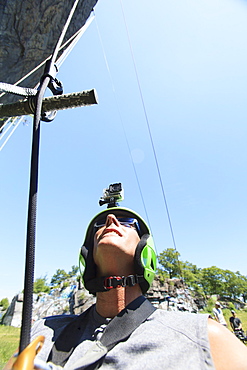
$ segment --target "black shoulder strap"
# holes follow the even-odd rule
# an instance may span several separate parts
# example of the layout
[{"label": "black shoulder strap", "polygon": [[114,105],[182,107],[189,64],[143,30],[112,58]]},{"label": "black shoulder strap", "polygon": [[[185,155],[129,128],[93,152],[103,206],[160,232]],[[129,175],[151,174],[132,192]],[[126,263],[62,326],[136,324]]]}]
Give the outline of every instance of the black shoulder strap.
[{"label": "black shoulder strap", "polygon": [[106,327],[101,337],[100,342],[106,347],[108,351],[112,349],[118,342],[126,340],[134,330],[152,314],[156,309],[144,296],[140,296],[129,304],[126,308],[119,313]]},{"label": "black shoulder strap", "polygon": [[85,311],[74,319],[68,324],[67,324],[54,343],[48,357],[48,361],[60,366],[64,366],[73,352],[77,345],[79,344],[87,323],[87,318],[89,313],[93,306],[91,306]]},{"label": "black shoulder strap", "polygon": [[[91,370],[99,368],[101,365],[107,352],[111,350],[116,344],[127,339],[133,331],[153,313],[156,309],[144,296],[140,296],[129,304],[129,305],[110,321],[110,322],[106,327],[99,341],[95,341],[92,346],[84,356],[74,364],[73,369],[86,369]],[[73,322],[67,325],[55,343],[49,356],[48,360],[57,365],[64,366],[76,346],[79,344],[78,341],[81,337],[83,332],[80,330],[80,338],[78,335],[78,322],[76,318]],[[86,316],[82,317],[80,328],[82,328],[82,324],[86,325]],[[63,342],[63,341],[67,341],[67,345]],[[70,341],[73,342],[71,346]]]}]

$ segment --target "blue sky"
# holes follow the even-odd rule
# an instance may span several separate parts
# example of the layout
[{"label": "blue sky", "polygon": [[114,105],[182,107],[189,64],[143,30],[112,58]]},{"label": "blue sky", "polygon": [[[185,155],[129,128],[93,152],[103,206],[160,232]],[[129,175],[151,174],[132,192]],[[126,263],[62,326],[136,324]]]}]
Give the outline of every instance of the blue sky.
[{"label": "blue sky", "polygon": [[[51,124],[42,123],[41,132],[40,163],[36,245],[35,277],[46,276],[50,278],[59,267],[69,272],[72,265],[77,264],[79,248],[89,221],[102,207],[97,204],[104,188],[115,182],[122,182],[125,190],[125,199],[121,205],[132,208],[146,218],[146,209],[158,252],[174,247],[152,145],[152,137],[177,249],[183,259],[202,267],[216,266],[246,275],[247,215],[246,137],[247,133],[247,67],[247,2],[242,0],[157,0],[154,5],[148,0],[99,1],[95,8],[96,17],[61,68],[57,77],[63,82],[65,93],[96,88],[99,99],[98,105],[59,112]],[[11,298],[23,288],[23,283],[32,124],[29,117],[25,125],[20,125],[0,154],[1,186],[1,241],[0,298]]]}]

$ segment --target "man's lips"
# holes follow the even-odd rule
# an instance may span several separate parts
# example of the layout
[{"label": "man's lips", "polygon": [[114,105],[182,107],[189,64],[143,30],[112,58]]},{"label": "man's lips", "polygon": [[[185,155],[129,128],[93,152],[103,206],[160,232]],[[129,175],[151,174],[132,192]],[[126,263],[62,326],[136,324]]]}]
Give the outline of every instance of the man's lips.
[{"label": "man's lips", "polygon": [[121,234],[120,230],[113,228],[108,228],[104,229],[104,230],[100,236],[99,240],[100,239],[102,239],[106,234],[110,233],[114,233],[120,236],[121,238],[122,236],[122,232]]}]

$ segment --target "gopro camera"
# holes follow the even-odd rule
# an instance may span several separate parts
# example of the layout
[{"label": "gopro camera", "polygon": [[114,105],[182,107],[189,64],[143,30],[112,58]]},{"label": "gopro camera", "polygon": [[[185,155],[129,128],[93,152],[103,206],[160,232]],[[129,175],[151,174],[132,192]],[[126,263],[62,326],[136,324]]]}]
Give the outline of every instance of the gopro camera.
[{"label": "gopro camera", "polygon": [[99,205],[101,206],[104,204],[108,204],[107,208],[116,207],[120,204],[116,203],[119,201],[122,201],[124,198],[123,194],[124,192],[123,188],[121,183],[120,183],[109,184],[109,188],[103,190],[103,195],[100,199],[99,201]]}]

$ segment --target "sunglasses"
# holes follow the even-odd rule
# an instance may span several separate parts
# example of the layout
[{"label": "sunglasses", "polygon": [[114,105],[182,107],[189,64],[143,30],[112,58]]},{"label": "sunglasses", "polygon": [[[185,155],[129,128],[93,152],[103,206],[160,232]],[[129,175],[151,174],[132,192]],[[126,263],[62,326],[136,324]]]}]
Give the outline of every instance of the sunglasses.
[{"label": "sunglasses", "polygon": [[[139,234],[140,231],[140,227],[138,222],[137,219],[133,218],[123,217],[116,217],[119,223],[124,226],[127,227],[134,227]],[[105,226],[107,217],[103,218],[105,219],[101,219],[94,224],[95,232],[100,228],[104,226]]]}]

